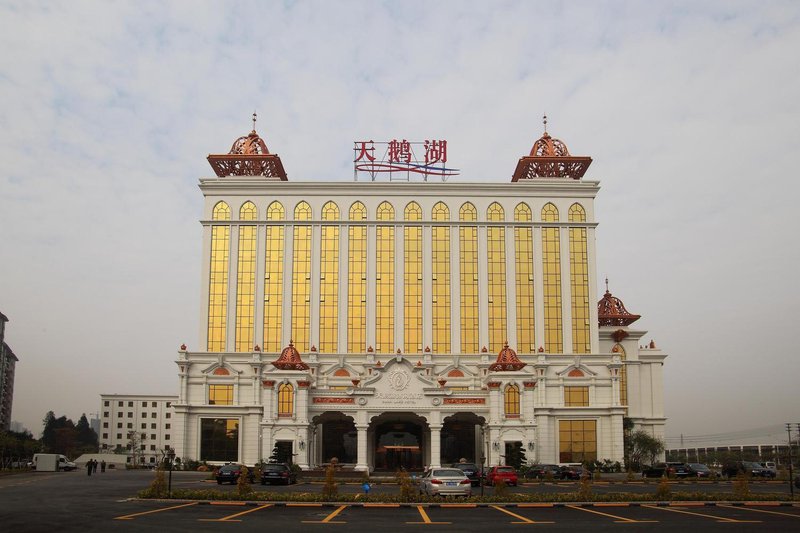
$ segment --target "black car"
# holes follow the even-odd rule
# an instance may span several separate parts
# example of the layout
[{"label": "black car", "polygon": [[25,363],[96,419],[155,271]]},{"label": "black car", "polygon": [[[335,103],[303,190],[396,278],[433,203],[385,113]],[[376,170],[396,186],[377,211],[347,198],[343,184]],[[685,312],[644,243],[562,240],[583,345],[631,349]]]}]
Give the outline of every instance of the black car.
[{"label": "black car", "polygon": [[464,472],[464,473],[470,481],[472,486],[480,486],[481,473],[479,468],[476,464],[472,463],[456,463],[451,465],[452,468],[456,468]]},{"label": "black car", "polygon": [[707,478],[707,479],[716,477],[716,473],[710,469],[707,465],[698,463],[688,463],[687,465],[689,469],[690,475],[692,477],[703,478]]},{"label": "black car", "polygon": [[579,480],[585,478],[592,479],[592,473],[581,466],[573,465],[561,466],[559,475],[560,479]]},{"label": "black car", "polygon": [[643,477],[653,478],[668,477],[686,478],[691,475],[691,471],[687,464],[680,462],[660,462],[644,468],[642,472]]},{"label": "black car", "polygon": [[271,463],[263,466],[260,481],[262,485],[278,483],[288,485],[293,484],[297,482],[296,474],[287,463]]},{"label": "black car", "polygon": [[768,478],[772,478],[776,477],[776,472],[764,467],[757,462],[745,461],[736,461],[738,462],[730,463],[725,465],[722,472],[725,476],[730,478],[742,474],[752,477]]},{"label": "black car", "polygon": [[545,479],[549,477],[556,479],[560,478],[561,474],[561,470],[559,466],[554,464],[539,464],[531,467],[528,471],[528,476],[540,479]]},{"label": "black car", "polygon": [[[223,466],[217,471],[216,478],[217,483],[220,484],[227,482],[233,484],[237,483],[245,467],[243,465],[235,464],[229,464]],[[247,469],[247,476],[250,483],[253,483],[255,479],[254,471],[251,469]]]}]

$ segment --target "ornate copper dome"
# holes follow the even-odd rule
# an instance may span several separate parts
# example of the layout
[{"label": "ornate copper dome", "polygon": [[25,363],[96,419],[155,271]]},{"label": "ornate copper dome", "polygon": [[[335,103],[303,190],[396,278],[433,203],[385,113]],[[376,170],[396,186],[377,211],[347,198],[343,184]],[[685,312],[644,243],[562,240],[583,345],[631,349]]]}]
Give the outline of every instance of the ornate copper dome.
[{"label": "ornate copper dome", "polygon": [[522,369],[526,364],[519,359],[515,351],[509,347],[508,343],[506,342],[498,354],[496,362],[489,366],[489,371],[517,371]]},{"label": "ornate copper dome", "polygon": [[608,287],[603,297],[598,303],[598,320],[600,326],[628,326],[640,318],[641,316],[629,313],[620,299],[611,294]]},{"label": "ornate copper dome", "polygon": [[253,129],[250,133],[235,140],[228,154],[208,155],[208,160],[218,177],[234,176],[260,176],[287,181],[287,176],[281,161],[277,154],[270,154],[265,143],[255,130],[256,113],[253,113]]},{"label": "ornate copper dome", "polygon": [[281,370],[308,370],[309,366],[301,360],[300,354],[290,341],[289,345],[283,349],[278,359],[271,364]]},{"label": "ornate copper dome", "polygon": [[591,157],[583,156],[571,156],[565,142],[558,139],[552,138],[546,130],[547,120],[546,114],[543,118],[545,128],[543,136],[534,143],[529,155],[521,158],[512,177],[512,182],[528,179],[562,177],[576,179],[580,179],[585,173],[592,161]]}]

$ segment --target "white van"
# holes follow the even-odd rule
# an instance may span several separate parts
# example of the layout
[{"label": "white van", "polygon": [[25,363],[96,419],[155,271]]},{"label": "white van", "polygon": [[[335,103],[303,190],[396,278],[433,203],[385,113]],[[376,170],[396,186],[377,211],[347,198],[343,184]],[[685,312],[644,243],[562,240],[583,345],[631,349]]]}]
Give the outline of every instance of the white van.
[{"label": "white van", "polygon": [[39,453],[33,455],[32,468],[38,471],[48,471],[52,472],[59,471],[69,471],[76,470],[77,466],[74,462],[69,461],[67,457],[61,454],[51,454]]}]

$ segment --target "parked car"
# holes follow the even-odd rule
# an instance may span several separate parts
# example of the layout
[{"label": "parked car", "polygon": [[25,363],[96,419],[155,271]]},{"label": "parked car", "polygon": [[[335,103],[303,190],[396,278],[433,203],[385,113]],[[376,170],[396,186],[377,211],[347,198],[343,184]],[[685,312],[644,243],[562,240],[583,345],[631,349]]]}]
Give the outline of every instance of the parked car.
[{"label": "parked car", "polygon": [[561,471],[559,466],[554,464],[539,464],[531,467],[528,472],[528,475],[535,478],[543,479],[548,477],[548,473],[554,479],[559,479],[560,477]]},{"label": "parked car", "polygon": [[763,467],[777,474],[777,466],[775,462],[773,461],[766,461],[760,463],[762,467]]},{"label": "parked car", "polygon": [[776,473],[762,466],[759,463],[750,461],[737,461],[733,463],[726,464],[723,470],[723,475],[730,478],[742,474],[753,477],[766,478],[776,478]]},{"label": "parked car", "polygon": [[716,473],[710,469],[707,465],[698,463],[688,463],[687,466],[689,470],[689,477],[706,478],[712,478],[716,477]]},{"label": "parked car", "polygon": [[[220,467],[216,474],[216,480],[219,485],[225,482],[233,484],[237,483],[242,473],[243,465],[235,464],[228,464]],[[255,478],[253,469],[248,469],[247,472],[248,480],[253,484]]]},{"label": "parked car", "polygon": [[420,494],[426,494],[430,496],[460,496],[469,497],[472,493],[472,485],[471,481],[462,470],[455,468],[434,468],[426,471],[421,478],[419,484],[419,490]]},{"label": "parked car", "polygon": [[297,482],[296,474],[287,463],[271,463],[263,466],[261,470],[261,476],[260,483],[263,485],[277,483],[281,483],[287,485],[293,484]]},{"label": "parked car", "polygon": [[647,467],[643,468],[642,473],[643,477],[653,478],[664,477],[671,477],[684,478],[691,475],[688,465],[682,462],[659,462]]},{"label": "parked car", "polygon": [[470,479],[472,486],[480,486],[481,473],[480,469],[476,464],[472,463],[456,463],[451,465],[452,468],[456,468],[464,472],[465,475]]},{"label": "parked car", "polygon": [[560,479],[579,480],[585,477],[592,480],[592,473],[579,465],[566,465],[560,467],[559,474]]},{"label": "parked car", "polygon": [[518,476],[513,466],[494,466],[487,472],[486,479],[487,484],[493,486],[497,481],[501,479],[508,485],[517,486],[518,484]]}]

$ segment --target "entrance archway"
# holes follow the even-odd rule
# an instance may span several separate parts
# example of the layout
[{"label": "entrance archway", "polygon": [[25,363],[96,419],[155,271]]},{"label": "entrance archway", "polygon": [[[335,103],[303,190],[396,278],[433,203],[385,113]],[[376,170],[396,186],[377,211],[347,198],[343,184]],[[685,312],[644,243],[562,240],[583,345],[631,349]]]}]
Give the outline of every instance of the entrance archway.
[{"label": "entrance archway", "polygon": [[425,419],[413,413],[385,413],[373,419],[370,425],[370,434],[374,447],[373,466],[374,470],[383,470],[394,471],[402,468],[408,470],[421,470],[425,464],[426,448],[429,437],[429,429]]},{"label": "entrance archway", "polygon": [[473,413],[458,413],[444,418],[441,434],[441,465],[456,463],[463,459],[480,465],[480,458],[483,448],[481,426],[485,423],[485,419]]},{"label": "entrance archway", "polygon": [[312,422],[316,425],[318,451],[316,460],[321,463],[328,463],[335,457],[339,464],[355,464],[357,460],[357,431],[352,417],[340,412],[326,412],[312,418]]}]

